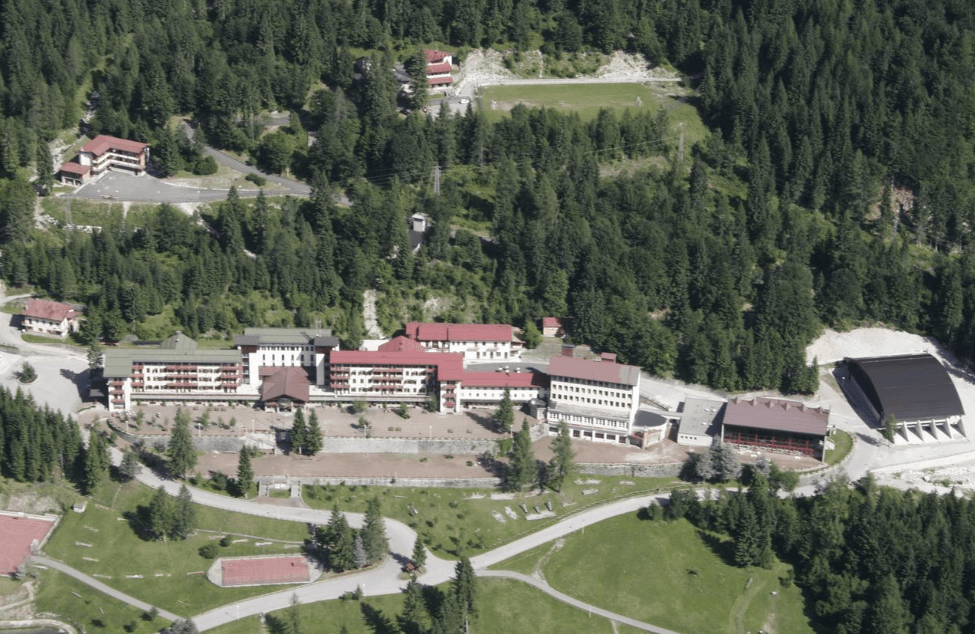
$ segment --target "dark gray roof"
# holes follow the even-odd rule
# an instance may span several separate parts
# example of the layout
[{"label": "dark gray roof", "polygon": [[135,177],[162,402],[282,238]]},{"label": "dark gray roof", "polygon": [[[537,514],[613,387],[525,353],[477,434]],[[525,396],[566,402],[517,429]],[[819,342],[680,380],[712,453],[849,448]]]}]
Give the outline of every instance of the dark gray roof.
[{"label": "dark gray roof", "polygon": [[733,399],[727,403],[722,423],[725,426],[742,427],[772,431],[823,436],[827,435],[829,411],[824,408],[807,406],[803,403],[762,397],[757,397],[751,400]]},{"label": "dark gray roof", "polygon": [[162,349],[175,350],[196,350],[198,347],[198,343],[194,340],[178,331],[175,334],[160,343],[159,347]]},{"label": "dark gray roof", "polygon": [[243,335],[235,337],[235,345],[239,346],[250,345],[254,346],[263,345],[311,345],[323,347],[338,347],[339,343],[338,338],[331,336],[331,329],[299,328],[246,328]]},{"label": "dark gray roof", "polygon": [[201,364],[218,363],[241,363],[241,354],[239,350],[231,349],[217,349],[213,350],[187,349],[135,348],[119,348],[106,350],[104,354],[104,368],[103,373],[106,378],[126,378],[132,375],[132,366],[133,362],[152,363],[168,362],[173,363],[197,363]]},{"label": "dark gray roof", "polygon": [[898,421],[910,421],[961,416],[965,413],[957,392],[946,369],[934,356],[926,353],[887,357],[850,359],[851,374],[881,417],[893,414]]}]

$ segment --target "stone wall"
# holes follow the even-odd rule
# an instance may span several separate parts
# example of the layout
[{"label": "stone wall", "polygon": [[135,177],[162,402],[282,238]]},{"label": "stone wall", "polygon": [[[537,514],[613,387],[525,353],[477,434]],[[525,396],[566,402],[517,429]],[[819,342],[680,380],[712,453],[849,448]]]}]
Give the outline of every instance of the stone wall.
[{"label": "stone wall", "polygon": [[591,475],[641,477],[674,477],[678,476],[683,467],[684,463],[661,464],[612,464],[590,463],[578,463],[575,470],[581,474]]},{"label": "stone wall", "polygon": [[[289,478],[289,483],[299,483],[303,485],[327,485],[382,486],[428,488],[438,487],[443,488],[498,488],[501,484],[500,478],[491,477],[453,478],[402,478],[380,477],[301,477],[303,478]],[[272,476],[254,478],[258,482],[271,481]]]},{"label": "stone wall", "polygon": [[[199,451],[239,452],[245,445],[265,449],[270,449],[274,447],[274,438],[272,433],[249,433],[241,436],[227,436],[195,435],[191,437],[194,447]],[[110,423],[110,427],[118,436],[131,444],[137,442],[142,442],[146,448],[151,448],[160,442],[168,446],[171,436],[167,434],[141,435],[135,435],[122,431]]]}]

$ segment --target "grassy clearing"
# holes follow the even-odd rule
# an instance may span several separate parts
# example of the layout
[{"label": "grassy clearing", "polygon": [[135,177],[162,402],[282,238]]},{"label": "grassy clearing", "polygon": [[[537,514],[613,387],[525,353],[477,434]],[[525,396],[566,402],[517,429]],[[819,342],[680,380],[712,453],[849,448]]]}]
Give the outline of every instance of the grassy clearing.
[{"label": "grassy clearing", "polygon": [[[430,549],[440,557],[457,558],[463,553],[471,555],[491,549],[562,520],[569,515],[611,499],[655,491],[672,486],[678,480],[670,478],[640,478],[600,477],[597,484],[566,483],[561,494],[547,490],[540,495],[535,491],[514,495],[509,499],[491,499],[492,491],[481,489],[431,489],[388,487],[342,486],[303,486],[303,499],[312,508],[331,509],[336,502],[341,511],[363,512],[367,500],[376,495],[380,499],[384,515],[408,524],[422,536]],[[533,515],[535,506],[545,512],[545,501],[551,502],[555,516],[531,521],[527,521],[519,505],[524,503]],[[411,515],[410,507],[416,510],[416,515]],[[596,491],[587,495],[583,490]],[[508,515],[509,510],[517,519]]]},{"label": "grassy clearing", "polygon": [[40,571],[40,583],[35,599],[35,612],[57,615],[59,619],[74,625],[80,631],[124,632],[124,627],[128,624],[135,624],[134,634],[146,634],[156,632],[170,622],[160,616],[151,622],[143,620],[141,610],[107,596],[61,573],[52,570]]},{"label": "grassy clearing", "polygon": [[[572,633],[613,634],[614,628],[608,619],[596,616],[590,617],[587,613],[560,602],[531,587],[519,582],[500,579],[480,579],[478,583],[477,614],[470,624],[470,632],[521,634],[557,634]],[[350,634],[395,634],[400,632],[396,618],[402,611],[402,595],[367,597],[361,601],[330,601],[303,605],[299,609],[303,631],[339,632],[344,625]],[[211,634],[258,634],[262,632],[257,617],[248,618],[211,630]],[[315,628],[310,625],[328,623],[327,628]],[[449,585],[438,586],[445,592]],[[620,628],[619,632],[635,631]]]},{"label": "grassy clearing", "polygon": [[635,111],[646,110],[655,113],[662,105],[667,111],[671,129],[676,135],[683,127],[687,148],[705,138],[708,132],[697,110],[687,99],[693,93],[688,89],[671,83],[657,84],[643,84],[622,83],[618,84],[578,84],[523,86],[492,86],[481,89],[480,105],[489,122],[493,123],[503,118],[514,105],[522,103],[530,107],[545,107],[578,113],[584,122],[595,118],[601,108],[620,111],[628,109]]},{"label": "grassy clearing", "polygon": [[63,225],[66,221],[66,212],[68,204],[70,204],[72,223],[77,225],[104,227],[122,223],[124,207],[122,203],[107,203],[78,199],[72,199],[45,197],[41,202],[42,210]]},{"label": "grassy clearing", "polygon": [[773,631],[797,634],[814,632],[803,613],[803,598],[795,586],[784,587],[779,580],[786,577],[789,566],[776,561],[772,570],[731,566],[730,540],[722,536],[701,533],[685,520],[670,523],[641,521],[633,514],[610,519],[567,536],[560,549],[548,544],[501,563],[494,567],[530,573],[538,565],[552,586],[578,599],[652,624],[682,632],[720,632]]},{"label": "grassy clearing", "polygon": [[824,461],[827,465],[835,465],[845,458],[849,454],[852,449],[853,443],[853,439],[850,434],[842,430],[836,429],[830,438],[834,444],[834,448],[830,450],[826,451]]},{"label": "grassy clearing", "polygon": [[[134,482],[124,485],[105,485],[83,514],[67,513],[45,549],[48,554],[85,573],[112,576],[102,581],[128,594],[181,615],[191,615],[234,601],[266,592],[274,588],[217,588],[197,572],[206,571],[213,562],[200,556],[199,549],[225,533],[258,536],[263,539],[300,541],[306,536],[306,527],[302,524],[227,512],[197,505],[197,527],[217,533],[199,532],[186,540],[168,541],[142,541],[125,517],[139,506],[148,505],[152,490]],[[280,542],[258,548],[252,540],[220,548],[219,556],[243,556],[255,554],[294,553],[299,551]],[[143,579],[127,579],[126,575],[143,575]],[[91,544],[90,549],[75,542]],[[100,561],[87,561],[84,556]]]}]

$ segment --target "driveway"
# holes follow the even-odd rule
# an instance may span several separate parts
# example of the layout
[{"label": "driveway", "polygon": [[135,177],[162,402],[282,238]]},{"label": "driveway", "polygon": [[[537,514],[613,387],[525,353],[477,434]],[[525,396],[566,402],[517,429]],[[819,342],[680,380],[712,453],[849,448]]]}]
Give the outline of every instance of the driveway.
[{"label": "driveway", "polygon": [[[109,202],[123,201],[130,202],[173,203],[194,203],[220,201],[226,200],[229,190],[221,189],[208,189],[179,186],[147,174],[138,176],[118,171],[105,172],[98,180],[87,183],[73,193],[64,197],[79,198]],[[253,197],[258,195],[258,190],[238,189],[239,197]]]}]

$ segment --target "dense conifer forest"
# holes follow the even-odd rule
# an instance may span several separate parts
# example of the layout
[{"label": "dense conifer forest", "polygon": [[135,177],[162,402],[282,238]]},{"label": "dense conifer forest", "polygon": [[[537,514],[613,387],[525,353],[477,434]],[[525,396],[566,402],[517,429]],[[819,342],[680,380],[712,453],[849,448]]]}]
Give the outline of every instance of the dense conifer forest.
[{"label": "dense conifer forest", "polygon": [[[9,284],[36,284],[54,297],[88,303],[87,338],[158,337],[148,319],[171,310],[170,322],[195,335],[215,335],[266,321],[261,301],[280,304],[283,323],[310,324],[320,317],[350,344],[362,337],[362,291],[379,290],[381,318],[390,323],[423,316],[424,301],[445,294],[453,300],[440,318],[524,323],[550,314],[575,316],[574,340],[617,352],[621,360],[726,390],[770,388],[796,393],[814,389],[814,375],[805,365],[804,348],[822,327],[878,323],[935,335],[966,358],[975,352],[975,262],[969,245],[975,207],[975,50],[975,5],[957,0],[816,1],[644,0],[273,1],[5,0],[0,6],[0,226],[2,275]],[[462,116],[397,115],[392,62],[410,59],[420,45],[450,48],[461,60],[471,47],[540,48],[550,56],[625,48],[682,71],[711,134],[679,160],[667,113],[602,112],[592,122],[548,109],[519,107],[493,125],[473,106]],[[295,173],[315,185],[311,200],[244,204],[233,195],[201,224],[164,205],[141,227],[118,221],[99,233],[43,234],[31,228],[35,191],[45,189],[48,142],[77,123],[90,102],[90,134],[107,133],[151,142],[158,170],[170,174],[197,160],[199,149],[171,122],[174,114],[193,117],[211,145],[248,154],[269,170]],[[405,218],[418,210],[431,215],[433,229],[416,257],[409,252]],[[259,112],[277,108],[298,111],[290,125],[266,135]],[[428,177],[434,164],[444,169],[442,194],[434,197]],[[356,79],[353,61],[365,54],[374,60]],[[354,205],[338,207],[331,194],[342,188]],[[640,161],[644,168],[620,171],[600,168]]]}]

